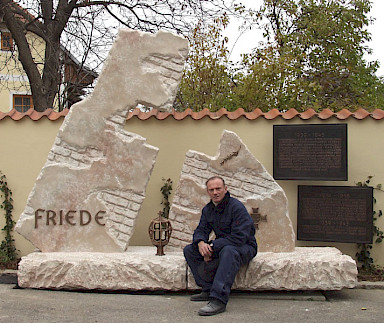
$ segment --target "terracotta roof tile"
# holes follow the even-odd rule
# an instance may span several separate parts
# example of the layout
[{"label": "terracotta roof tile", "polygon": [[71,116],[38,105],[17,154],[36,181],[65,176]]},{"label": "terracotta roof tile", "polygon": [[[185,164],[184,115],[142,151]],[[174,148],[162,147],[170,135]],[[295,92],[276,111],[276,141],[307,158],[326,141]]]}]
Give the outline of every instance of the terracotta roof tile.
[{"label": "terracotta roof tile", "polygon": [[268,120],[271,120],[277,118],[279,116],[281,116],[281,112],[277,109],[273,109],[265,113],[264,114],[264,118]]},{"label": "terracotta roof tile", "polygon": [[262,116],[264,116],[264,114],[261,109],[258,108],[250,112],[247,112],[245,115],[246,118],[250,120],[254,120]]},{"label": "terracotta roof tile", "polygon": [[225,110],[227,118],[231,120],[235,120],[243,116],[247,116],[248,113],[245,112],[243,108],[240,108],[232,112],[229,112]]},{"label": "terracotta roof tile", "polygon": [[316,111],[310,108],[299,114],[299,117],[303,120],[307,120],[312,118],[313,117],[318,115]]},{"label": "terracotta roof tile", "polygon": [[292,119],[298,115],[299,115],[299,111],[298,113],[296,109],[290,108],[292,109],[290,109],[282,114],[282,117],[287,120],[288,120]]},{"label": "terracotta roof tile", "polygon": [[329,109],[325,109],[323,110],[319,113],[318,114],[318,118],[324,120],[329,119],[334,116],[335,116],[335,113],[333,112]]},{"label": "terracotta roof tile", "polygon": [[191,117],[195,120],[199,120],[203,118],[208,115],[211,119],[217,119],[217,114],[216,117],[214,112],[210,112],[209,109],[205,108],[203,110],[196,112],[189,112],[191,113]]},{"label": "terracotta roof tile", "polygon": [[[136,117],[141,120],[146,120],[152,117],[161,120],[171,117],[178,121],[190,117],[195,120],[199,120],[206,117],[215,120],[225,117],[231,120],[235,120],[243,117],[249,120],[254,120],[261,117],[268,120],[272,120],[281,117],[286,120],[290,120],[295,118],[299,118],[303,120],[308,120],[312,118],[318,118],[324,120],[334,117],[340,120],[345,120],[349,118],[353,118],[360,120],[370,117],[376,120],[384,120],[384,110],[380,109],[376,109],[371,113],[361,108],[355,112],[344,109],[338,112],[332,112],[329,108],[318,113],[312,109],[308,109],[303,112],[299,112],[293,108],[284,112],[274,109],[267,112],[263,112],[258,108],[250,112],[245,112],[243,108],[230,112],[223,108],[215,112],[211,112],[206,108],[197,112],[188,109],[182,112],[177,112],[173,110],[170,112],[163,112],[156,109],[146,112],[141,111],[138,107],[127,113],[127,120]],[[34,121],[40,120],[44,116],[53,121],[66,116],[70,109],[65,109],[60,112],[56,112],[49,108],[43,112],[38,112],[32,109],[24,113],[17,112],[13,109],[6,113],[0,111],[0,120],[4,119],[8,117],[16,121],[20,120],[24,118],[29,118]]]},{"label": "terracotta roof tile", "polygon": [[384,110],[380,109],[375,109],[377,110],[374,110],[371,114],[372,117],[377,120],[380,120],[384,118]]},{"label": "terracotta roof tile", "polygon": [[60,112],[56,112],[52,109],[48,109],[42,112],[39,112],[33,109],[30,109],[23,113],[19,112],[14,109],[13,109],[6,113],[0,112],[0,120],[4,119],[4,118],[8,117],[16,121],[20,120],[24,118],[29,118],[34,121],[40,120],[44,116],[53,121],[59,119],[60,117],[64,117],[68,114],[69,110],[70,109],[65,109]]},{"label": "terracotta roof tile", "polygon": [[189,113],[191,110],[189,109],[187,110],[186,110],[182,112],[176,112],[173,114],[173,118],[176,120],[182,120],[190,115]]},{"label": "terracotta roof tile", "polygon": [[[355,112],[354,112],[353,116],[357,119],[361,120],[364,119],[370,115],[371,115],[370,113],[363,109],[360,109]],[[376,109],[375,111],[377,111]],[[382,111],[381,109],[380,111]]]},{"label": "terracotta roof tile", "polygon": [[336,113],[335,112],[335,116],[340,120],[343,120],[348,119],[352,114],[353,116],[353,113],[346,109],[342,109],[342,110]]}]

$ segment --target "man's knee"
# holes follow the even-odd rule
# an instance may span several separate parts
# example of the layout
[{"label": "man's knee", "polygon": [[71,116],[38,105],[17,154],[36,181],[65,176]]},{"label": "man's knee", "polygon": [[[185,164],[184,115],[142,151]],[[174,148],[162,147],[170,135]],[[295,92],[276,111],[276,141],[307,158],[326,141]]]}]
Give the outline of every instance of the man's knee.
[{"label": "man's knee", "polygon": [[186,246],[185,246],[183,250],[184,255],[186,258],[188,254],[189,256],[192,252],[192,245],[190,244]]},{"label": "man's knee", "polygon": [[192,244],[188,244],[190,245],[185,246],[183,250],[184,256],[187,259],[196,259],[201,257],[201,255],[199,253],[198,248],[196,248],[196,245]]},{"label": "man's knee", "polygon": [[240,259],[240,254],[236,247],[231,245],[227,245],[222,248],[219,254],[219,258],[222,259],[233,259],[239,261]]}]

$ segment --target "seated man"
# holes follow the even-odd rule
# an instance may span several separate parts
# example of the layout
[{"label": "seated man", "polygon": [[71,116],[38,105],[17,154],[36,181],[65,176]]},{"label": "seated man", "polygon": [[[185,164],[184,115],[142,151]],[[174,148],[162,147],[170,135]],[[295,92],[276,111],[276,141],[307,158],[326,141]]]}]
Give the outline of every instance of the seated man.
[{"label": "seated man", "polygon": [[[199,224],[193,235],[193,243],[184,247],[184,255],[198,286],[202,287],[201,293],[191,296],[191,301],[209,301],[207,305],[201,308],[197,314],[204,316],[214,315],[225,311],[232,284],[241,265],[246,264],[257,254],[257,247],[254,223],[244,205],[238,200],[230,196],[224,181],[221,177],[215,176],[206,181],[207,192],[211,200],[203,209]],[[211,278],[206,275],[209,271],[203,269],[208,267],[215,267]],[[209,235],[213,230],[216,236],[215,240],[209,241]]]}]

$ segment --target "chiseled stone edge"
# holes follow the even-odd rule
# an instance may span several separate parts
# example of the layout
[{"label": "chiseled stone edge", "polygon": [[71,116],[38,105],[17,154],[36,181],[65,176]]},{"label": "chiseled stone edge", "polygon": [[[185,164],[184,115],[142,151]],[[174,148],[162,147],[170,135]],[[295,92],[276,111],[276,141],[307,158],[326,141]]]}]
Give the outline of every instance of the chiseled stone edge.
[{"label": "chiseled stone edge", "polygon": [[[155,256],[156,249],[152,247],[129,247],[128,252],[122,253],[33,253],[23,258],[19,265],[18,276],[19,286],[25,288],[48,289],[79,290],[164,290],[174,291],[198,289],[186,264],[182,252],[166,252],[165,256]],[[331,247],[299,247],[293,252],[281,253],[261,252],[251,262],[248,267],[243,267],[236,278],[233,289],[254,291],[261,290],[340,290],[344,288],[353,288],[357,286],[357,269],[355,261],[349,256],[341,253],[338,249]]]},{"label": "chiseled stone edge", "polygon": [[168,252],[165,256],[156,256],[156,247],[147,247],[136,249],[129,247],[130,252],[120,253],[59,252],[47,253],[36,252],[22,258],[18,271],[18,283],[21,288],[68,290],[163,290],[177,291],[186,289],[186,265],[183,254],[179,252],[175,253]]},{"label": "chiseled stone edge", "polygon": [[[356,263],[350,256],[343,254],[337,248],[329,247],[296,247],[295,251],[282,253],[264,252],[260,252],[250,263],[248,267],[242,267],[237,276],[233,286],[233,290],[246,290],[250,291],[273,290],[340,290],[344,288],[355,288],[357,285],[357,275],[358,273]],[[188,289],[197,289],[198,288],[189,269],[188,272]]]}]

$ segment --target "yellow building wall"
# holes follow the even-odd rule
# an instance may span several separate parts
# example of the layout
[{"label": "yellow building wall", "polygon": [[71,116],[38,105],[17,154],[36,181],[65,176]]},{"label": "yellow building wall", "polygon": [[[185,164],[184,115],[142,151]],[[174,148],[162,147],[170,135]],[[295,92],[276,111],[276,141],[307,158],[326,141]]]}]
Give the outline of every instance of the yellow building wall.
[{"label": "yellow building wall", "polygon": [[[31,94],[28,80],[25,72],[23,69],[22,65],[18,59],[17,46],[13,52],[0,50],[0,73],[1,77],[0,86],[0,111],[5,113],[10,111],[13,107],[12,98],[12,94]],[[42,74],[44,58],[45,43],[41,38],[32,33],[28,33],[27,38],[32,52],[32,56],[40,71]],[[20,80],[20,76],[24,76],[24,80]],[[12,54],[15,58],[9,59],[9,58]],[[7,31],[4,27],[0,31]]]},{"label": "yellow building wall", "polygon": [[[251,121],[244,118],[233,120],[223,117],[217,120],[212,120],[207,117],[201,120],[194,120],[189,117],[179,121],[170,117],[164,120],[153,118],[143,121],[135,117],[127,121],[125,129],[147,138],[147,143],[160,149],[146,192],[146,198],[140,211],[131,245],[152,245],[148,236],[148,226],[151,220],[157,216],[158,211],[162,209],[160,189],[163,183],[161,178],[172,178],[175,192],[186,152],[190,149],[205,153],[212,156],[216,155],[222,133],[224,129],[236,132],[253,154],[272,175],[273,171],[273,124],[315,124],[348,123],[348,159],[349,181],[277,181],[286,193],[289,203],[289,211],[295,230],[297,222],[297,185],[318,185],[355,186],[356,182],[363,181],[370,175],[374,175],[373,184],[384,183],[384,170],[382,163],[384,156],[383,142],[384,134],[384,123],[369,117],[363,120],[356,120],[351,117],[344,122],[334,118],[323,121],[316,118],[306,121],[297,118],[289,121],[279,118],[272,120],[261,118]],[[7,118],[0,121],[0,169],[7,177],[10,189],[13,191],[14,207],[13,215],[16,222],[24,208],[27,198],[44,163],[63,119],[51,121],[45,118],[35,121],[25,118],[19,121]],[[345,253],[354,256],[356,252],[356,244],[340,243],[297,241],[297,246],[335,246]],[[14,236],[21,255],[25,255],[34,250],[33,246],[16,232]],[[374,259],[379,265],[384,265],[384,243],[374,245],[372,253]],[[384,209],[384,192],[374,192],[377,202],[375,209]],[[384,230],[384,221],[381,217],[377,224]],[[4,227],[4,218],[0,212],[0,226]]]}]

